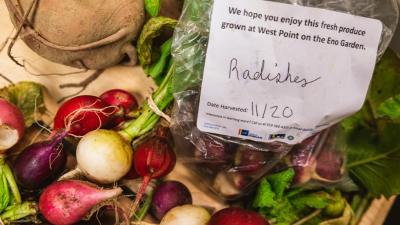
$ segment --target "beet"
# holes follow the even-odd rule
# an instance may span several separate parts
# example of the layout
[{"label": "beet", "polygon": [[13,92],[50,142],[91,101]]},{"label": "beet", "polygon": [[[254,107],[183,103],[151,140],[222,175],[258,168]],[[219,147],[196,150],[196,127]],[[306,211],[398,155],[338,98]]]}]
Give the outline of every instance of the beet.
[{"label": "beet", "polygon": [[173,208],[177,206],[188,204],[192,204],[192,197],[190,192],[188,188],[183,184],[177,181],[166,181],[161,184],[157,186],[154,192],[151,205],[151,211],[154,217],[161,220],[168,211]]}]

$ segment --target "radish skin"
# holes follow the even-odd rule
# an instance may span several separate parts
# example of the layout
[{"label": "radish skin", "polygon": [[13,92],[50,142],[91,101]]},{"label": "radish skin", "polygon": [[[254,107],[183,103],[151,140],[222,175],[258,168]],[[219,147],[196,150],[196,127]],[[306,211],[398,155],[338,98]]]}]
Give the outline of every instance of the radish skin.
[{"label": "radish skin", "polygon": [[0,98],[0,155],[5,153],[9,149],[15,145],[22,137],[24,133],[25,125],[23,116],[20,110],[16,106],[9,102],[4,99]]},{"label": "radish skin", "polygon": [[122,193],[122,189],[118,188],[106,190],[101,189],[89,183],[75,180],[69,180],[67,181],[61,181],[53,183],[44,190],[39,199],[39,207],[40,211],[46,219],[46,220],[55,225],[71,225],[81,220],[85,216],[97,205],[105,201],[118,196]]},{"label": "radish skin", "polygon": [[89,179],[97,183],[106,184],[112,183],[117,181],[127,174],[132,165],[133,152],[129,144],[115,131],[101,129],[90,132],[83,137],[78,144],[76,155],[78,167],[85,175]]}]

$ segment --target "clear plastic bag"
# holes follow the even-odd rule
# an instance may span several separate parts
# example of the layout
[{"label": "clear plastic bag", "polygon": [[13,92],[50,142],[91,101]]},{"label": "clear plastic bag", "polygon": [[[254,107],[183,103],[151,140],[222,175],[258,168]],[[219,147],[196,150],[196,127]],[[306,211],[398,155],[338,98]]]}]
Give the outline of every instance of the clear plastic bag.
[{"label": "clear plastic bag", "polygon": [[[203,71],[206,55],[213,0],[186,0],[180,20],[175,30],[172,52],[175,64],[175,73],[173,82],[174,94],[176,102],[173,113],[172,130],[178,143],[185,143],[178,150],[178,155],[184,163],[190,167],[205,180],[209,188],[224,198],[230,199],[240,197],[260,178],[273,168],[294,147],[281,142],[267,143],[260,143],[237,138],[200,132],[196,126],[196,121]],[[380,20],[384,26],[378,51],[378,58],[383,54],[390,42],[397,24],[398,16],[397,0],[331,0],[327,1],[321,0],[275,0],[279,2],[328,9],[376,19]],[[307,166],[315,149],[312,148],[302,163]],[[315,137],[317,143],[324,143],[322,135]]]}]

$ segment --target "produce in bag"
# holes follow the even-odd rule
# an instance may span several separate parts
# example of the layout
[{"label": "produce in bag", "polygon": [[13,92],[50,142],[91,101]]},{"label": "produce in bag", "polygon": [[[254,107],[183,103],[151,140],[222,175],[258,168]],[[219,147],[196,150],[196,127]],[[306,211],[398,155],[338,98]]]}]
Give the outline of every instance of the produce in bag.
[{"label": "produce in bag", "polygon": [[[182,15],[175,30],[172,52],[176,67],[174,78],[175,104],[173,119],[173,135],[182,142],[191,142],[193,147],[180,149],[178,154],[186,164],[207,181],[209,187],[222,197],[231,199],[242,195],[258,180],[297,144],[331,126],[360,109],[365,98],[376,60],[381,57],[390,42],[397,23],[398,13],[395,2],[359,1],[348,4],[338,1],[328,3],[315,1],[255,1],[246,2],[236,1],[227,3],[219,0],[206,0],[202,1],[186,1]],[[321,157],[330,158],[332,151],[320,151]],[[329,69],[333,61],[342,66]],[[320,165],[317,171],[327,170]],[[344,161],[338,160],[338,164],[344,165]],[[335,180],[339,177],[328,177]]]}]

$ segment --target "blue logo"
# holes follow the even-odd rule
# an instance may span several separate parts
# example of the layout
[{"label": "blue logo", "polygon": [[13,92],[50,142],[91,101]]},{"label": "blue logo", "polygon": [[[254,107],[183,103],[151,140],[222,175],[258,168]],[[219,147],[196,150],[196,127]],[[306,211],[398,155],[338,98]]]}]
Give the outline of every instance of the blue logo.
[{"label": "blue logo", "polygon": [[249,130],[241,129],[239,129],[239,135],[245,136],[249,136]]}]

